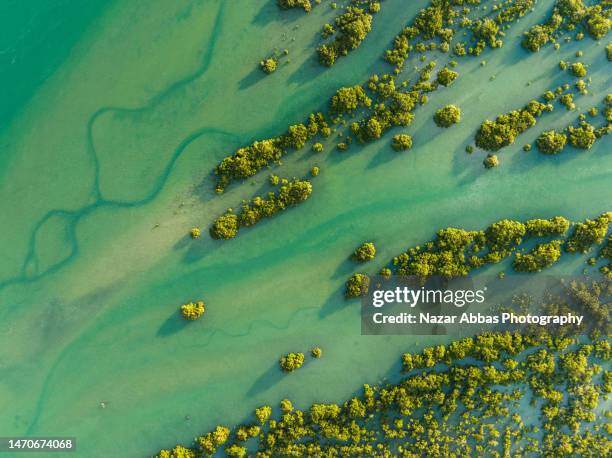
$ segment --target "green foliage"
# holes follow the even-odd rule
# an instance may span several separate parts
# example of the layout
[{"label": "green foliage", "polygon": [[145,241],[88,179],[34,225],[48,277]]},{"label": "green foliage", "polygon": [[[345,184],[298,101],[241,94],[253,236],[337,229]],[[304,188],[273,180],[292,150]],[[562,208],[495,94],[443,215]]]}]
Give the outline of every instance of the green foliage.
[{"label": "green foliage", "polygon": [[229,438],[230,433],[230,429],[226,427],[222,426],[217,426],[215,430],[197,438],[196,442],[199,446],[201,452],[208,456],[213,455],[216,451],[218,447],[226,443]]},{"label": "green foliage", "polygon": [[265,425],[272,413],[272,408],[269,406],[265,405],[261,407],[260,407],[255,410],[255,416],[262,425]]},{"label": "green foliage", "polygon": [[349,113],[355,110],[359,107],[370,107],[372,102],[370,98],[366,94],[362,86],[358,85],[351,87],[344,87],[337,90],[336,94],[331,98],[330,111],[336,115],[340,114]]},{"label": "green foliage", "polygon": [[606,245],[603,247],[600,253],[600,257],[609,261],[612,261],[612,235],[608,236]]},{"label": "green foliage", "polygon": [[560,248],[563,242],[559,240],[555,240],[550,242],[536,245],[529,253],[525,254],[517,253],[513,263],[514,269],[519,272],[538,272],[552,265],[560,258],[561,254]]},{"label": "green foliage", "polygon": [[383,132],[383,127],[379,120],[375,116],[367,120],[366,127],[366,134],[369,139],[376,139],[380,138]]},{"label": "green foliage", "polygon": [[562,216],[556,216],[550,219],[536,219],[528,220],[525,224],[526,232],[529,236],[536,237],[542,237],[554,235],[564,235],[567,231],[570,225],[570,221]]},{"label": "green foliage", "polygon": [[201,229],[198,227],[193,227],[190,231],[190,235],[192,239],[196,239],[200,238],[201,234]]},{"label": "green foliage", "polygon": [[365,242],[357,248],[354,252],[352,256],[353,259],[358,262],[366,262],[374,259],[376,253],[376,249],[374,243],[370,242]]},{"label": "green foliage", "polygon": [[312,7],[310,0],[278,0],[278,4],[281,8],[285,9],[298,8],[302,8],[306,12],[310,12]]},{"label": "green foliage", "polygon": [[392,148],[396,151],[404,151],[410,149],[412,146],[412,136],[405,134],[398,134],[393,137]]},{"label": "green foliage", "polygon": [[500,251],[505,250],[521,243],[522,239],[526,232],[526,225],[517,221],[504,219],[496,222],[489,226],[485,232],[487,244],[491,249],[493,251]]},{"label": "green foliage", "polygon": [[522,44],[523,47],[533,52],[537,52],[540,48],[548,43],[551,39],[551,28],[545,24],[543,25],[537,24],[532,27],[529,31],[525,32],[523,37]]},{"label": "green foliage", "polygon": [[385,267],[380,270],[379,275],[387,279],[391,278],[392,274],[391,268]]},{"label": "green foliage", "polygon": [[413,116],[411,112],[414,108],[418,99],[418,91],[412,91],[405,93],[399,92],[395,89],[395,85],[393,79],[390,75],[385,75],[380,79],[375,74],[371,79],[369,85],[370,90],[378,95],[380,102],[373,107],[371,115],[366,117],[360,122],[356,122],[352,124],[351,129],[357,138],[359,142],[365,142],[377,139],[386,131],[394,126],[407,126],[412,122]]},{"label": "green foliage", "polygon": [[240,426],[235,434],[237,440],[243,442],[253,437],[255,437],[261,432],[261,428],[255,424],[251,426]]},{"label": "green foliage", "polygon": [[609,275],[608,279],[604,279],[600,281],[584,282],[572,281],[565,291],[569,296],[573,309],[585,316],[585,320],[593,335],[602,334],[609,336],[612,330],[610,323],[610,311],[609,309],[611,285]]},{"label": "green foliage", "polygon": [[598,218],[591,220],[587,219],[584,223],[577,223],[572,234],[568,239],[565,248],[566,251],[572,253],[586,253],[592,245],[601,243],[606,235],[610,221],[612,221],[612,212],[602,213]]},{"label": "green foliage", "polygon": [[451,85],[458,76],[458,73],[449,69],[445,67],[437,73],[437,82],[443,86],[447,86]]},{"label": "green foliage", "polygon": [[302,124],[298,124],[290,126],[286,135],[282,139],[284,147],[291,147],[297,150],[303,147],[310,137],[310,133],[306,126]]},{"label": "green foliage", "polygon": [[475,44],[466,51],[465,43],[455,43],[453,51],[457,56],[463,56],[469,53],[473,55],[479,55],[487,45],[496,48],[502,45],[502,30],[506,24],[511,22],[522,16],[532,8],[534,0],[521,0],[513,2],[506,2],[494,8],[498,12],[493,18],[485,17],[472,20],[467,16],[469,9],[465,5],[478,4],[477,0],[455,0],[451,1],[443,0],[433,0],[429,6],[421,10],[413,22],[395,37],[392,49],[387,50],[385,54],[385,60],[396,66],[395,72],[399,73],[409,54],[413,49],[420,53],[436,48],[443,52],[449,52],[451,42],[458,30],[465,29],[471,30]]},{"label": "green foliage", "polygon": [[227,457],[232,457],[241,458],[245,457],[247,453],[247,449],[244,447],[240,446],[236,444],[233,444],[225,448],[225,452]]},{"label": "green foliage", "polygon": [[501,40],[499,40],[497,36],[500,30],[498,24],[493,20],[489,18],[485,18],[477,21],[473,24],[472,29],[476,38],[483,41],[487,42],[492,48],[501,47]]},{"label": "green foliage", "polygon": [[291,372],[297,369],[301,368],[304,362],[304,353],[289,353],[280,358],[279,363],[282,370],[286,372]]},{"label": "green foliage", "polygon": [[532,101],[523,110],[515,110],[497,117],[495,121],[486,120],[480,127],[475,137],[476,145],[479,147],[489,151],[496,151],[513,143],[518,135],[536,124],[536,116],[539,116],[545,108],[545,106],[536,101]]},{"label": "green foliage", "polygon": [[370,283],[370,279],[366,274],[360,273],[355,273],[346,283],[346,287],[345,296],[348,298],[354,298],[366,295],[368,291]]},{"label": "green foliage", "polygon": [[217,192],[221,193],[231,182],[248,178],[254,175],[269,164],[279,161],[289,148],[298,149],[302,148],[308,139],[320,132],[324,137],[329,127],[322,113],[312,113],[309,117],[307,125],[299,124],[290,126],[286,134],[274,138],[257,141],[246,147],[240,148],[232,155],[224,158],[214,170],[217,177]]},{"label": "green foliage", "polygon": [[577,77],[582,77],[586,76],[587,72],[586,66],[582,63],[581,62],[577,62],[573,64],[572,64],[570,68],[573,75]]},{"label": "green foliage", "polygon": [[190,302],[181,306],[180,309],[181,314],[184,319],[193,321],[198,319],[204,314],[205,310],[205,304],[202,300],[197,302]]},{"label": "green foliage", "polygon": [[[522,44],[527,49],[535,52],[550,41],[554,41],[554,37],[557,31],[562,27],[568,30],[572,30],[579,26],[586,30],[592,38],[598,40],[604,37],[608,32],[610,28],[610,12],[609,8],[604,9],[601,5],[594,5],[588,8],[582,0],[557,0],[555,6],[551,15],[545,23],[534,25],[529,31],[525,33]],[[577,39],[582,39],[584,34],[580,31],[577,35]]]},{"label": "green foliage", "polygon": [[606,243],[601,250],[599,254],[599,257],[607,261],[606,265],[601,266],[600,271],[603,274],[607,276],[607,278],[612,279],[612,235],[609,235],[607,239]]},{"label": "green foliage", "polygon": [[562,104],[568,109],[566,110],[571,110],[575,109],[575,106],[573,98],[573,94],[565,94],[561,96],[559,100],[561,104]]},{"label": "green foliage", "polygon": [[294,410],[294,409],[293,405],[291,401],[287,399],[283,399],[280,403],[281,411],[284,413],[288,413]]},{"label": "green foliage", "polygon": [[580,126],[576,128],[571,126],[568,129],[568,135],[569,143],[573,146],[580,149],[590,149],[593,145],[597,139],[594,127],[588,123],[584,122]]},{"label": "green foliage", "polygon": [[461,118],[461,111],[457,106],[453,105],[446,105],[446,106],[436,111],[434,115],[434,120],[437,126],[440,127],[447,128],[454,124],[458,123]]},{"label": "green foliage", "polygon": [[272,162],[278,161],[284,153],[282,146],[282,142],[280,138],[275,138],[255,142],[250,146],[238,149],[234,155],[224,158],[215,170],[218,180],[217,190],[220,192],[233,180],[247,178],[256,174],[259,169]]},{"label": "green foliage", "polygon": [[196,451],[193,450],[180,445],[177,445],[174,449],[170,450],[161,450],[155,458],[197,458]]},{"label": "green foliage", "polygon": [[210,229],[210,234],[212,238],[217,239],[228,239],[232,238],[236,236],[238,231],[238,218],[235,214],[231,213],[227,213],[222,215],[216,219]]},{"label": "green foliage", "polygon": [[314,347],[311,349],[311,353],[312,357],[317,359],[321,357],[322,355],[322,351],[320,347]]},{"label": "green foliage", "polygon": [[536,141],[537,146],[539,151],[544,154],[556,154],[563,150],[565,146],[567,140],[567,136],[563,133],[557,132],[553,130],[549,130],[551,131],[546,131],[541,134]]},{"label": "green foliage", "polygon": [[260,62],[260,66],[262,70],[264,73],[269,74],[273,73],[277,69],[278,63],[277,59],[270,57]]},{"label": "green foliage", "polygon": [[423,248],[412,248],[394,258],[393,262],[399,275],[413,275],[424,277],[435,275],[439,275],[447,277],[464,276],[468,274],[471,268],[466,255],[477,247],[484,245],[484,234],[481,232],[467,231],[455,228],[446,228],[438,231],[436,239],[428,244]]},{"label": "green foliage", "polygon": [[435,37],[442,29],[444,21],[444,11],[442,5],[436,4],[420,10],[414,22],[414,26],[420,35],[425,39],[430,39]]},{"label": "green foliage", "polygon": [[249,227],[258,223],[261,219],[271,217],[288,208],[299,204],[308,199],[312,191],[312,184],[307,180],[295,179],[284,184],[275,192],[269,192],[266,198],[256,197],[247,202],[243,203],[239,214],[227,213],[217,218],[212,225],[210,232],[212,237],[216,239],[229,239],[235,237],[240,227]]},{"label": "green foliage", "polygon": [[[511,220],[501,220],[492,224],[484,231],[470,231],[454,228],[448,228],[439,230],[435,239],[420,246],[412,247],[392,259],[396,273],[401,276],[412,276],[427,277],[435,275],[447,277],[466,276],[471,270],[501,261],[512,254],[516,247],[522,245],[524,237],[564,236],[570,225],[569,219],[559,216],[547,219],[532,219],[525,223]],[[584,251],[594,243],[601,243],[607,232],[608,220],[612,220],[612,213],[605,213],[596,220],[578,224],[574,233],[565,243],[565,252]],[[556,240],[541,244],[526,254],[516,254],[515,269],[522,271],[536,271],[549,267],[560,257],[562,240]],[[359,279],[351,278],[347,283],[347,297],[360,296]],[[392,274],[391,269],[383,268],[380,272],[381,277],[389,278]],[[603,248],[599,257],[609,256],[612,250]],[[607,274],[607,267],[603,266],[603,271]],[[348,294],[350,288],[352,295]]]},{"label": "green foliage", "polygon": [[[252,446],[260,457],[303,456],[433,456],[609,456],[609,436],[596,425],[604,422],[605,394],[612,390],[612,373],[607,370],[611,352],[608,338],[580,345],[572,338],[552,336],[544,328],[536,332],[490,332],[423,349],[420,353],[405,353],[402,357],[404,376],[396,381],[363,386],[363,391],[339,403],[314,403],[304,411],[296,409],[288,399],[281,400],[279,416],[274,417],[269,405],[255,411],[262,427],[254,430],[239,425],[235,431],[236,443],[227,444],[225,451],[228,456],[242,456],[245,451],[241,442],[252,436],[257,442]],[[593,321],[603,317],[606,285],[573,284],[568,287],[569,301],[579,301],[578,305]],[[223,427],[221,433],[206,434],[198,456],[209,456],[230,437],[229,430]],[[541,305],[542,310],[552,312],[557,303],[554,299]],[[522,418],[525,405],[530,405],[535,414]],[[163,451],[163,458],[172,458],[168,451]]]},{"label": "green foliage", "polygon": [[499,160],[497,156],[498,155],[491,154],[487,154],[487,155],[483,161],[483,164],[485,168],[490,169],[499,166]]},{"label": "green foliage", "polygon": [[335,30],[337,35],[332,43],[322,45],[318,48],[319,60],[322,65],[331,66],[335,63],[336,59],[342,56],[346,56],[349,52],[357,48],[370,32],[372,28],[372,16],[363,9],[357,7],[349,6],[345,12],[335,19]]},{"label": "green foliage", "polygon": [[586,27],[588,32],[592,37],[594,39],[598,40],[604,37],[609,32],[611,25],[609,3],[608,1],[607,6],[609,7],[604,10],[600,4],[589,8],[586,20]]}]

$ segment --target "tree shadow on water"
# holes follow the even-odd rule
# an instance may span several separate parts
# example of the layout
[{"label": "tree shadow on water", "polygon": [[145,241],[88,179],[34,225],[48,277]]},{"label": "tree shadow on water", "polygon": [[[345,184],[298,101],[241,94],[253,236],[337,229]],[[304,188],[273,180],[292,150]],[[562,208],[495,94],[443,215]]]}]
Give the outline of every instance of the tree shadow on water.
[{"label": "tree shadow on water", "polygon": [[177,241],[173,247],[176,250],[184,248],[188,246],[191,240],[192,241],[193,240],[190,234],[187,234]]},{"label": "tree shadow on water", "polygon": [[352,260],[352,254],[346,257],[339,265],[334,272],[331,279],[345,278],[344,277],[348,278],[349,274],[355,269],[356,263]]},{"label": "tree shadow on water", "polygon": [[302,8],[290,9],[281,9],[278,4],[277,0],[269,0],[264,2],[264,4],[257,14],[254,16],[252,24],[265,25],[273,21],[278,21],[287,23],[295,21],[303,17],[305,13]]},{"label": "tree shadow on water", "polygon": [[239,81],[239,90],[244,90],[258,83],[267,76],[260,67],[259,64],[256,64],[249,74]]},{"label": "tree shadow on water", "polygon": [[213,253],[225,243],[231,243],[231,240],[213,240],[208,234],[208,229],[205,234],[202,235],[207,238],[195,241],[188,249],[185,253],[183,259],[184,263],[190,263],[197,262]]},{"label": "tree shadow on water", "polygon": [[167,337],[173,335],[177,333],[187,326],[189,322],[181,318],[177,312],[173,312],[157,331],[156,335],[162,337]]},{"label": "tree shadow on water", "polygon": [[267,390],[280,381],[283,377],[285,375],[279,367],[278,363],[275,363],[270,367],[262,374],[261,374],[249,389],[247,395],[251,396],[259,394]]},{"label": "tree shadow on water", "polygon": [[327,68],[320,64],[316,56],[310,56],[287,78],[289,83],[301,85],[312,81],[322,75]]},{"label": "tree shadow on water", "polygon": [[400,152],[395,151],[387,144],[378,150],[371,160],[368,164],[368,169],[373,169],[380,166],[384,165],[389,162],[393,160],[398,158],[402,153],[409,153],[408,151]]},{"label": "tree shadow on water", "polygon": [[349,305],[345,298],[344,294],[344,290],[345,286],[342,285],[334,291],[321,307],[319,313],[319,317],[323,319],[334,313],[335,313],[343,309]]}]

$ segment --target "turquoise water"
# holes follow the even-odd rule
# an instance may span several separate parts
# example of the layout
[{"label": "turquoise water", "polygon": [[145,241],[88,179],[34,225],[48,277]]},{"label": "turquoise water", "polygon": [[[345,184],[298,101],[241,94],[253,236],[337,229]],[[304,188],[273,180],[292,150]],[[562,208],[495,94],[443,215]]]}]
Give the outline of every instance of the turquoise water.
[{"label": "turquoise water", "polygon": [[[481,121],[522,105],[569,78],[558,71],[556,64],[581,49],[593,80],[590,94],[576,99],[580,110],[599,103],[611,86],[604,43],[574,42],[533,55],[519,49],[520,32],[546,15],[552,3],[543,1],[506,36],[504,48],[460,63],[460,77],[452,87],[435,94],[406,131],[415,137],[412,151],[399,155],[389,149],[389,138],[362,148],[316,156],[307,151],[288,156],[278,173],[284,176],[304,175],[314,163],[322,167],[311,198],[304,204],[229,241],[190,240],[186,234],[194,224],[206,228],[219,213],[264,188],[267,172],[215,198],[210,172],[219,159],[251,140],[277,134],[322,106],[336,87],[363,81],[378,68],[389,68],[377,60],[394,36],[425,2],[385,1],[372,33],[359,49],[327,71],[314,62],[313,41],[323,20],[333,14],[322,6],[307,16],[298,12],[280,13],[271,0],[163,1],[66,2],[9,3],[4,7],[2,49],[21,57],[0,73],[0,86],[5,89],[0,131],[0,232],[0,413],[0,435],[76,435],[80,457],[143,456],[180,441],[186,442],[220,422],[234,423],[246,419],[254,407],[290,396],[303,407],[313,400],[341,400],[366,383],[396,374],[401,352],[426,345],[426,338],[360,336],[358,305],[342,300],[343,283],[354,268],[346,257],[364,239],[375,241],[380,252],[372,271],[406,247],[430,239],[435,228],[451,225],[480,228],[497,219],[563,215],[580,220],[610,209],[612,165],[609,136],[586,153],[570,149],[554,159],[520,151],[523,143],[533,142],[541,131],[573,122],[577,114],[558,108],[500,154],[501,168],[484,173],[481,153],[463,153]],[[315,344],[322,346],[325,357],[284,378],[277,370],[277,357],[289,351],[305,351]],[[446,131],[436,128],[431,119],[434,110],[451,101],[463,109],[462,123]],[[289,49],[291,62],[264,79],[256,64],[275,47]],[[202,297],[209,307],[203,320],[185,326],[175,313],[180,303]],[[570,258],[554,268],[560,272],[582,271],[582,259]]]}]

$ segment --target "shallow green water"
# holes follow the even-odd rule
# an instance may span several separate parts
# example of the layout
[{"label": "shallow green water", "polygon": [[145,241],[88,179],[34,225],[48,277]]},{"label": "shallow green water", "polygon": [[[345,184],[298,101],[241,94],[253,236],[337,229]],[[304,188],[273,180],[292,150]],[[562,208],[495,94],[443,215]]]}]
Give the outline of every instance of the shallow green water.
[{"label": "shallow green water", "polygon": [[[0,136],[0,233],[0,435],[76,435],[80,456],[143,456],[179,441],[187,442],[218,422],[241,422],[255,406],[290,397],[303,407],[313,400],[340,400],[359,388],[361,382],[374,382],[397,372],[400,352],[425,345],[426,338],[360,337],[358,307],[341,299],[343,283],[354,267],[345,258],[364,238],[376,241],[380,254],[374,270],[403,248],[430,238],[435,228],[451,225],[480,228],[501,217],[545,217],[560,214],[579,220],[610,209],[612,166],[609,136],[586,153],[569,149],[555,159],[519,150],[545,129],[570,123],[577,115],[558,108],[501,154],[502,167],[484,174],[480,155],[468,156],[462,151],[483,119],[522,105],[561,81],[556,63],[582,49],[593,80],[591,95],[576,99],[581,110],[599,103],[611,84],[603,45],[587,40],[531,55],[519,49],[519,32],[545,15],[552,2],[543,2],[506,37],[503,49],[484,53],[485,67],[476,59],[462,61],[454,88],[439,91],[407,130],[416,140],[411,152],[399,156],[391,151],[387,139],[343,155],[336,153],[315,157],[306,151],[287,158],[279,174],[302,175],[315,163],[322,167],[312,197],[305,204],[221,244],[204,237],[193,243],[184,234],[195,224],[206,228],[217,214],[258,191],[265,184],[266,172],[214,199],[210,171],[220,158],[249,141],[282,132],[288,123],[301,121],[339,86],[363,81],[376,67],[389,68],[376,60],[395,34],[424,2],[386,0],[372,32],[361,48],[326,72],[313,61],[312,42],[328,8],[316,8],[311,15],[279,12],[272,0],[87,2],[88,7],[64,0],[46,3],[49,9],[33,27],[41,32],[21,39],[20,28],[4,28],[6,44],[24,54],[22,67],[1,74],[0,86],[11,96],[3,106]],[[317,343],[326,357],[285,378],[276,369],[280,353],[306,350]],[[255,65],[275,46],[290,49],[291,63],[264,80]],[[464,112],[461,125],[443,131],[435,127],[430,117],[438,106],[456,102]],[[201,297],[209,304],[205,320],[186,326],[175,316],[178,304]],[[568,259],[555,268],[563,273],[582,270],[581,259]],[[24,17],[31,17],[40,5],[17,3]],[[9,7],[1,20],[11,22]],[[40,47],[41,34],[49,49]]]}]

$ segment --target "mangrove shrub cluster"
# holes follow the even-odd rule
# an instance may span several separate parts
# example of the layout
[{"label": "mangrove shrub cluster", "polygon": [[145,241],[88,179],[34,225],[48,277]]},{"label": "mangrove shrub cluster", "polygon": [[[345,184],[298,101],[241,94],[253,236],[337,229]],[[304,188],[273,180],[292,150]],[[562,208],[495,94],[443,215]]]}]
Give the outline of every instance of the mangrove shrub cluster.
[{"label": "mangrove shrub cluster", "polygon": [[331,132],[325,118],[322,113],[312,113],[306,124],[291,125],[286,133],[278,137],[257,141],[246,147],[240,148],[232,155],[224,158],[215,169],[217,180],[216,190],[220,193],[233,181],[247,178],[255,175],[258,171],[274,162],[278,162],[289,149],[301,149],[309,139],[316,135],[329,136]]},{"label": "mangrove shrub cluster", "polygon": [[372,27],[372,16],[370,12],[377,11],[376,8],[370,8],[369,12],[362,8],[353,6],[349,6],[345,12],[335,19],[335,26],[325,25],[323,36],[335,35],[334,39],[329,43],[321,45],[317,50],[320,63],[328,67],[333,65],[339,57],[345,56],[351,51],[359,47],[361,43],[371,31]]},{"label": "mangrove shrub cluster", "polygon": [[433,49],[438,49],[442,52],[449,52],[452,41],[458,31],[465,30],[470,32],[472,44],[467,47],[466,42],[456,42],[453,49],[454,54],[460,57],[468,54],[477,56],[487,47],[498,48],[503,45],[503,28],[510,23],[523,16],[534,6],[534,0],[520,0],[503,2],[494,6],[494,13],[492,17],[470,18],[471,6],[480,4],[480,0],[432,0],[429,6],[421,10],[411,24],[406,27],[395,37],[392,49],[386,51],[385,58],[388,62],[396,66],[396,73],[399,73],[409,55],[413,51],[421,53]]},{"label": "mangrove shrub cluster", "polygon": [[549,267],[553,264],[558,261],[561,256],[561,247],[564,241],[558,240],[554,240],[549,242],[536,245],[532,250],[525,254],[517,253],[513,262],[513,267],[516,272],[538,272],[545,268]]},{"label": "mangrove shrub cluster", "polygon": [[[526,0],[504,3],[495,8],[494,18],[469,19],[470,6],[479,4],[480,0],[432,0],[430,6],[420,11],[412,25],[407,27],[396,37],[393,49],[387,51],[386,60],[401,67],[413,45],[408,42],[413,41],[418,52],[440,48],[443,52],[447,48],[457,28],[470,28],[479,37],[476,44],[471,50],[472,55],[478,53],[488,44],[500,45],[501,28],[526,13],[531,7],[534,1]],[[435,90],[438,85],[451,85],[458,73],[444,67],[432,81],[428,81],[432,68],[429,64],[424,68],[419,81],[406,91],[398,90],[391,75],[373,76],[367,86],[377,98],[376,103],[367,104],[369,97],[364,93],[356,108],[350,101],[346,105],[332,103],[331,113],[336,116],[343,113],[350,113],[361,105],[371,113],[364,120],[351,124],[351,131],[360,142],[378,139],[385,131],[394,126],[407,126],[413,119],[412,111],[416,103],[425,104],[427,100],[425,93]],[[217,180],[216,191],[221,192],[233,181],[249,178],[265,167],[280,160],[290,149],[300,149],[310,139],[319,133],[323,138],[331,135],[332,131],[322,113],[312,113],[307,123],[290,126],[287,133],[277,137],[256,141],[251,145],[238,149],[234,154],[223,159],[215,169]],[[321,48],[323,56],[333,56],[357,45],[371,27],[371,16],[365,9],[358,6],[368,6],[367,11],[372,12],[378,8],[372,6],[378,2],[364,2],[358,1],[349,6],[346,12],[337,19],[335,41]],[[302,2],[281,2],[281,7],[303,7]],[[346,150],[350,143],[350,137],[339,145],[341,150]],[[331,62],[332,57],[323,57]],[[356,87],[349,88],[356,92]],[[427,45],[423,41],[430,41]]]},{"label": "mangrove shrub cluster", "polygon": [[566,242],[565,249],[567,252],[586,253],[592,246],[600,244],[604,239],[608,230],[608,226],[612,220],[612,212],[605,212],[597,218],[593,220],[586,219],[588,220],[576,224],[573,232]]},{"label": "mangrove shrub cluster", "polygon": [[556,154],[563,150],[566,144],[567,138],[565,134],[561,132],[557,132],[554,130],[549,130],[551,131],[546,131],[541,134],[536,141],[537,146],[539,151],[544,154]]},{"label": "mangrove shrub cluster", "polygon": [[485,168],[490,169],[499,166],[499,160],[496,154],[488,154],[487,155],[483,161],[483,164]]},{"label": "mangrove shrub cluster", "polygon": [[352,256],[353,260],[357,262],[366,262],[371,260],[375,258],[376,253],[376,249],[374,243],[370,242],[365,242],[357,248],[354,252]]},{"label": "mangrove shrub cluster", "polygon": [[609,361],[612,351],[608,339],[580,342],[571,338],[552,337],[545,330],[535,334],[491,332],[428,348],[419,353],[405,353],[402,358],[405,373],[396,383],[364,384],[361,391],[340,403],[315,402],[308,409],[300,410],[287,399],[281,400],[279,410],[267,405],[257,408],[251,421],[231,429],[219,425],[211,432],[197,438],[192,448],[178,446],[173,450],[163,450],[156,456],[166,458],[211,456],[216,452],[231,456],[256,456],[260,458],[297,456],[346,457],[359,456],[402,457],[501,456],[590,457],[610,456],[610,429],[606,424],[602,407],[612,389],[612,374]]},{"label": "mangrove shrub cluster", "polygon": [[[523,222],[504,219],[494,223],[484,230],[474,231],[451,227],[438,230],[436,238],[420,246],[412,247],[394,258],[392,262],[396,275],[426,277],[437,275],[450,278],[464,276],[474,269],[497,263],[510,256],[525,242],[531,239],[546,238],[552,239],[538,244],[527,253],[516,253],[513,263],[514,270],[521,272],[537,272],[550,266],[561,258],[561,246],[568,253],[587,252],[590,248],[603,242],[612,219],[612,212],[607,212],[592,220],[576,223],[570,235],[565,239],[566,232],[570,229],[570,221],[564,217],[558,216],[548,219],[534,219]],[[346,283],[346,297],[351,298],[366,295],[371,281],[366,273],[355,273]],[[393,270],[385,268],[384,276],[391,276]]]},{"label": "mangrove shrub cluster", "polygon": [[216,219],[210,229],[211,236],[215,239],[227,239],[235,237],[240,227],[249,227],[258,223],[261,219],[273,216],[289,207],[294,206],[308,199],[312,191],[312,184],[307,180],[295,179],[284,184],[275,192],[269,192],[266,199],[258,196],[243,204],[238,215],[228,211]]},{"label": "mangrove shrub cluster", "polygon": [[291,372],[302,367],[305,357],[303,353],[288,353],[280,358],[279,363],[282,370],[286,372]]},{"label": "mangrove shrub cluster", "polygon": [[[543,23],[534,25],[529,31],[525,32],[522,43],[523,47],[533,52],[535,52],[548,43],[556,41],[556,35],[561,31],[573,31],[579,28],[585,30],[593,39],[598,40],[604,37],[609,31],[611,24],[610,16],[611,12],[609,2],[595,2],[601,4],[595,4],[591,6],[586,6],[583,0],[557,0],[551,16]],[[583,36],[582,32],[578,32]]]},{"label": "mangrove shrub cluster", "polygon": [[268,57],[270,58],[265,59],[260,62],[260,66],[263,72],[267,74],[270,74],[277,70],[278,63],[277,59],[273,57]]},{"label": "mangrove shrub cluster", "polygon": [[[599,138],[609,134],[612,129],[607,112],[612,116],[612,102],[608,96],[605,100],[604,115],[606,119],[606,123],[602,126],[598,128],[586,121],[586,117],[583,113],[579,117],[579,122],[577,126],[568,126],[565,130],[561,131],[552,130],[543,132],[538,138],[536,142],[539,151],[544,154],[552,155],[557,154],[563,150],[568,144],[579,149],[590,149]],[[574,109],[574,106],[572,94],[566,94],[560,97],[560,102],[570,109]],[[598,107],[593,107],[587,112],[593,117],[599,113]],[[554,95],[546,93],[545,98],[552,100]]]},{"label": "mangrove shrub cluster", "polygon": [[447,128],[454,124],[459,123],[461,116],[461,111],[457,106],[453,105],[448,105],[436,111],[434,115],[434,120],[437,126],[440,127]]},{"label": "mangrove shrub cluster", "polygon": [[204,314],[205,310],[205,304],[202,300],[197,302],[190,302],[181,306],[180,311],[183,318],[191,321],[196,320]]},{"label": "mangrove shrub cluster", "polygon": [[201,235],[201,229],[198,227],[193,227],[190,231],[190,236],[194,239],[198,239]]},{"label": "mangrove shrub cluster", "polygon": [[346,283],[346,289],[345,296],[348,298],[353,298],[366,295],[369,289],[370,282],[370,278],[366,274],[362,273],[354,273],[349,279]]},{"label": "mangrove shrub cluster", "polygon": [[283,9],[302,8],[306,12],[310,12],[312,8],[312,4],[311,4],[310,0],[278,0],[278,5]]},{"label": "mangrove shrub cluster", "polygon": [[404,151],[410,149],[412,146],[413,141],[411,136],[407,134],[398,134],[393,137],[392,148],[396,151]]},{"label": "mangrove shrub cluster", "polygon": [[[494,7],[494,16],[470,20],[471,6],[480,4],[480,0],[432,0],[429,6],[421,10],[412,24],[404,29],[396,38],[392,49],[388,50],[385,56],[387,61],[397,66],[396,75],[413,47],[420,53],[435,49],[447,52],[456,29],[469,28],[473,33],[476,44],[469,49],[470,54],[477,55],[488,45],[495,47],[501,46],[502,29],[529,11],[533,4],[533,0],[523,0],[503,3]],[[344,114],[353,115],[360,107],[366,112],[363,118],[350,124],[351,134],[360,142],[376,140],[392,127],[410,125],[414,116],[412,112],[416,106],[427,102],[427,93],[436,90],[439,85],[450,85],[457,77],[457,72],[446,67],[439,71],[437,76],[430,79],[435,62],[431,62],[422,69],[418,82],[405,90],[397,89],[394,77],[390,75],[373,75],[367,85],[373,97],[368,96],[361,86],[341,88],[331,102],[330,113],[334,118],[334,124],[340,123]],[[312,113],[306,124],[297,124],[289,127],[287,133],[277,137],[256,141],[222,160],[215,169],[217,180],[216,191],[221,192],[233,181],[249,178],[270,164],[277,163],[289,150],[302,148],[313,136],[329,137],[333,131],[322,113]],[[329,34],[335,34],[335,40],[321,48],[323,59],[329,62],[360,43],[371,27],[371,13],[378,11],[377,2],[357,0],[353,2],[337,20],[336,26],[327,27]],[[349,147],[352,139],[349,135],[338,144],[338,149],[345,152]],[[301,2],[286,2],[285,7],[302,7]],[[322,144],[318,142],[313,145],[313,151],[322,151]],[[451,61],[448,66],[454,67],[457,62]],[[405,88],[409,82],[405,81],[400,86]]]},{"label": "mangrove shrub cluster", "polygon": [[496,151],[513,143],[517,136],[536,124],[536,119],[545,110],[552,111],[552,106],[541,103],[535,100],[531,100],[522,110],[514,110],[506,114],[500,115],[493,121],[487,120],[482,123],[475,136],[475,141],[477,146],[488,151]]}]

